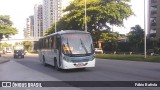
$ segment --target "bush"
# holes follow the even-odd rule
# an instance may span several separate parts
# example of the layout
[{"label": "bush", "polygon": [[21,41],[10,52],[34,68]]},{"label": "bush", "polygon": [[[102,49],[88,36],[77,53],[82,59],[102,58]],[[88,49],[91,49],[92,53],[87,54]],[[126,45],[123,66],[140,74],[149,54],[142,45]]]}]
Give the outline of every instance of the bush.
[{"label": "bush", "polygon": [[151,56],[149,54],[145,60],[144,55],[137,54],[135,55],[136,54],[132,55],[126,55],[120,54],[122,55],[118,54],[113,55],[115,54],[98,54],[97,53],[96,58],[106,59],[110,59],[115,60],[113,59],[117,60],[121,60],[134,61],[141,61],[154,62],[160,62],[160,56],[159,55],[157,56]]}]

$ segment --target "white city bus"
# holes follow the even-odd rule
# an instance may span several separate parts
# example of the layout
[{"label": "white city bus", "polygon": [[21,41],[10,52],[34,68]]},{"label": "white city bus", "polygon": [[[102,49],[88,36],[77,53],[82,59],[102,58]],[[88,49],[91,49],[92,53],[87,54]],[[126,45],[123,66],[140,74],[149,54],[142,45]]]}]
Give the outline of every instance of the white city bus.
[{"label": "white city bus", "polygon": [[56,33],[46,36],[45,36],[39,39],[39,57],[41,62],[45,65],[49,64],[50,65],[55,66],[55,67],[57,70],[64,69],[84,68],[89,67],[95,67],[95,56],[93,44],[92,38],[90,34],[90,33],[82,31],[72,30],[63,30],[59,32],[56,32]]}]

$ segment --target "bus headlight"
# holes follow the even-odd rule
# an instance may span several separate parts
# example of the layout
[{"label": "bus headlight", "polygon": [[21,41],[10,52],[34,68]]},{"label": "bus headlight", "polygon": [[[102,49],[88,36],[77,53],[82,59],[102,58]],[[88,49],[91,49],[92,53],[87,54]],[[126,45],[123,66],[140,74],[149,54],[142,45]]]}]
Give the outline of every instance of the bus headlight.
[{"label": "bus headlight", "polygon": [[64,55],[63,59],[66,60],[66,57]]},{"label": "bus headlight", "polygon": [[94,60],[95,59],[95,55],[94,54],[91,60]]},{"label": "bus headlight", "polygon": [[70,60],[65,56],[64,55],[63,59],[68,62],[70,62]]}]

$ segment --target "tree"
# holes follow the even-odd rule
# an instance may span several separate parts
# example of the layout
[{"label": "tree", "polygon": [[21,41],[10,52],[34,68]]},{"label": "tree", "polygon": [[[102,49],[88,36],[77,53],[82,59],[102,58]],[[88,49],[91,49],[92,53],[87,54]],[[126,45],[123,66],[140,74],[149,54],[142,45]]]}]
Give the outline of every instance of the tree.
[{"label": "tree", "polygon": [[16,28],[12,27],[12,23],[13,24],[11,20],[10,22],[10,17],[7,15],[0,15],[0,41],[3,37],[4,35],[6,38],[10,38],[8,37],[15,34],[17,34],[17,32]]},{"label": "tree", "polygon": [[[130,0],[87,0],[87,28],[88,26],[87,31],[90,32],[95,42],[99,40],[100,38],[101,33],[104,31],[109,31],[110,29],[110,27],[105,23],[111,24],[109,25],[121,26],[119,27],[124,26],[123,24],[123,20],[128,18],[129,16],[133,15],[133,13],[128,2],[130,2]],[[84,0],[75,0],[71,2],[69,6],[65,7],[67,8],[63,10],[66,12],[68,12],[69,13],[65,15],[56,23],[57,27],[57,31],[64,30],[84,30],[84,9]],[[53,24],[51,28],[47,30],[46,34],[50,34],[54,32],[55,24]]]},{"label": "tree", "polygon": [[29,51],[29,49],[32,45],[32,42],[28,41],[24,41],[23,44],[26,50]]},{"label": "tree", "polygon": [[5,42],[6,43],[2,43],[1,46],[2,48],[7,47],[11,47],[12,45],[13,44],[9,44]]},{"label": "tree", "polygon": [[[118,43],[117,43],[120,38],[122,38],[127,37],[125,35],[121,34],[120,34],[117,32],[113,32],[109,31],[111,32],[106,32],[101,34],[100,39],[100,40],[106,44],[108,45],[105,45],[103,44],[105,48],[110,47],[111,50],[109,51],[115,51],[116,50],[117,52]],[[108,47],[105,47],[106,46]],[[109,50],[109,49],[108,48],[108,50]]]},{"label": "tree", "polygon": [[117,32],[113,32],[109,31],[111,32],[102,33],[100,37],[100,40],[107,42],[116,41],[118,41],[118,39],[126,37],[125,35],[121,34],[120,34]]},{"label": "tree", "polygon": [[[135,25],[135,27],[131,27],[131,31],[129,32],[127,36],[128,36],[129,42],[130,42],[132,46],[132,50],[135,51],[140,51],[137,49],[140,49],[141,46],[142,47],[143,44],[144,40],[144,30],[139,26],[141,25]],[[144,49],[142,48],[141,49]]]}]

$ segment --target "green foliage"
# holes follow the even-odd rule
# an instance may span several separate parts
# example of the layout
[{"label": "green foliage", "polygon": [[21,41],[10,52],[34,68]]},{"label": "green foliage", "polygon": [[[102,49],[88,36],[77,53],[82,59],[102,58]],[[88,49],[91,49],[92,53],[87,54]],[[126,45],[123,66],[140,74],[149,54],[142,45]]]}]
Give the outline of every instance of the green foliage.
[{"label": "green foliage", "polygon": [[129,42],[118,42],[117,45],[118,43],[117,50],[118,52],[127,53],[125,52],[130,52],[130,46],[131,46]]},{"label": "green foliage", "polygon": [[12,25],[13,23],[14,22],[10,21],[10,16],[6,15],[0,15],[0,19],[2,23],[3,21],[5,24]]},{"label": "green foliage", "polygon": [[107,33],[102,33],[100,37],[101,40],[107,42],[114,42],[119,40],[117,39],[123,38],[126,36],[122,34],[120,34],[117,32],[105,32]]},{"label": "green foliage", "polygon": [[[130,0],[120,0],[119,2],[114,0],[87,0],[87,18],[86,16],[87,22],[87,31],[91,33],[93,37],[96,37],[96,41],[98,40],[101,34],[101,31],[105,30],[109,30],[110,29],[109,26],[106,25],[106,23],[108,23],[112,25],[121,26],[123,26],[123,20],[128,18],[129,16],[133,15],[133,13],[131,9],[129,4]],[[84,0],[73,0],[68,7],[67,6],[65,10],[64,8],[65,13],[66,11],[67,13],[61,20],[56,23],[57,27],[57,31],[64,30],[84,30],[84,12]],[[53,25],[46,33],[46,34],[50,34],[54,32],[55,25]]]},{"label": "green foliage", "polygon": [[12,45],[13,44],[9,44],[5,42],[6,43],[2,43],[1,45],[2,49],[4,47],[11,47]]},{"label": "green foliage", "polygon": [[118,43],[117,43],[119,39],[126,37],[125,35],[121,34],[120,34],[117,32],[104,32],[106,33],[102,33],[100,36],[100,40],[104,42],[103,45],[103,49],[109,51],[117,51]]},{"label": "green foliage", "polygon": [[32,42],[28,41],[24,41],[23,44],[26,50],[27,50],[28,52],[29,48],[31,48],[32,44]]},{"label": "green foliage", "polygon": [[11,35],[17,34],[17,32],[16,28],[12,27],[12,23],[13,24],[11,20],[10,22],[10,17],[7,15],[0,15],[0,39],[4,38],[3,37],[3,35],[7,38]]},{"label": "green foliage", "polygon": [[109,54],[98,54],[100,55],[96,55],[96,58],[108,59],[117,60],[122,60],[135,61],[141,61],[154,62],[160,62],[160,56],[147,56],[147,57],[145,60],[144,55],[125,55],[124,54],[122,55],[123,54],[119,55],[115,54],[117,55]]},{"label": "green foliage", "polygon": [[131,27],[131,31],[128,33],[128,37],[129,41],[130,42],[132,46],[132,50],[135,51],[139,51],[140,48],[138,47],[141,47],[143,45],[144,39],[144,30],[138,25],[134,26],[136,27]]}]

